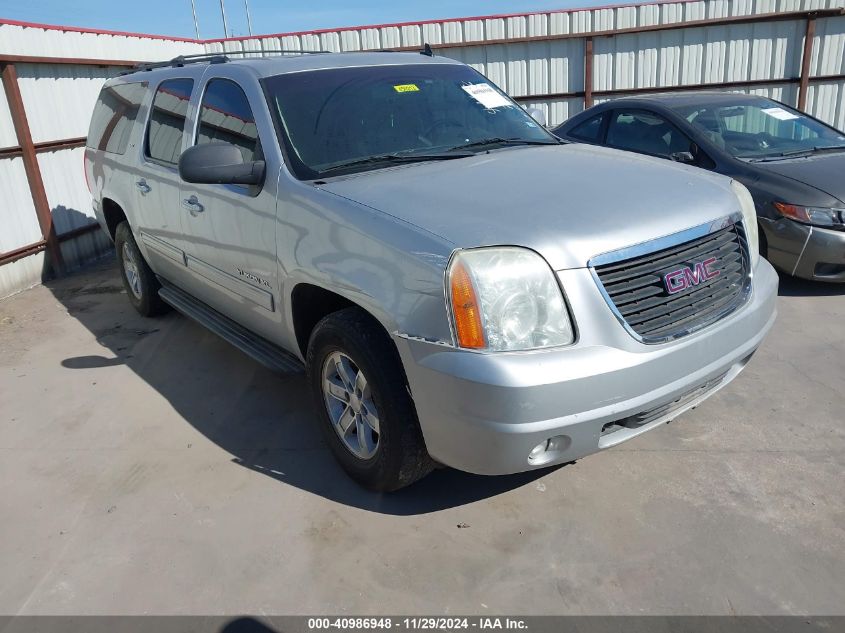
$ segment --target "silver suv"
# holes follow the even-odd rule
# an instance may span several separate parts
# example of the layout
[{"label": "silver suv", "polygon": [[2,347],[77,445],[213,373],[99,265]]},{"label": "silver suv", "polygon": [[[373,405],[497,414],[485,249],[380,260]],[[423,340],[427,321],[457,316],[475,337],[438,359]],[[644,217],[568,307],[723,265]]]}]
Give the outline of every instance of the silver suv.
[{"label": "silver suv", "polygon": [[561,143],[484,76],[454,60],[411,53],[352,53],[239,59],[213,55],[146,66],[106,82],[93,115],[84,166],[99,222],[114,240],[128,297],[140,313],[149,317],[172,305],[269,366],[285,371],[305,370],[328,443],[347,473],[370,489],[395,490],[422,477],[439,463],[482,475],[511,473],[567,462],[617,444],[675,418],[732,380],[747,362],[774,321],[778,276],[759,255],[754,203],[742,184],[686,166],[603,148]]}]

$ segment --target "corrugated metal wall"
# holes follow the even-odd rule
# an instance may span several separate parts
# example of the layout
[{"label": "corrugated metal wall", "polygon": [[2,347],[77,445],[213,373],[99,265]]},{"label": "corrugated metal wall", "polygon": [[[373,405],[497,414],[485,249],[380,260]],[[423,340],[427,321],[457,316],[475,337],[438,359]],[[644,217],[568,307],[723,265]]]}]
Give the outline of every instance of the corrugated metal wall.
[{"label": "corrugated metal wall", "polygon": [[181,54],[200,53],[205,51],[202,44],[191,40],[133,34],[112,33],[68,27],[45,27],[41,28],[23,25],[12,21],[1,21],[0,26],[0,54],[46,57],[81,58],[112,60],[118,59],[122,60],[153,61],[171,58]]},{"label": "corrugated metal wall", "polygon": [[[608,31],[720,19],[845,7],[845,0],[694,0],[618,7],[364,27],[205,42],[27,26],[0,23],[0,54],[149,61],[198,52],[297,50],[357,51],[390,48],[419,48],[426,42],[439,47],[436,52],[472,65],[525,104],[544,108],[551,123],[559,123],[584,108],[586,36],[593,36],[592,88],[595,102],[612,97],[606,91],[760,80],[745,90],[795,104],[798,94],[806,20],[759,21],[608,35]],[[35,143],[86,136],[92,106],[103,81],[117,72],[117,68],[75,64],[18,64],[19,85]],[[82,148],[40,152],[38,159],[57,231],[61,234],[93,221],[82,171]],[[21,158],[0,158],[0,254],[41,239]],[[817,19],[809,69],[811,77],[845,75],[845,16]],[[805,110],[841,129],[845,128],[845,80],[809,83]],[[43,252],[0,267],[0,297],[37,282],[42,274]],[[105,236],[90,232],[61,244],[69,266],[76,265],[109,248]],[[0,93],[0,149],[18,145],[7,104]],[[766,80],[790,80],[794,82],[765,84]]]},{"label": "corrugated metal wall", "polygon": [[[544,98],[539,95],[583,92],[585,41],[583,37],[502,44],[507,39],[561,35],[588,35],[612,30],[733,17],[837,8],[845,6],[845,0],[697,0],[594,9],[347,29],[212,41],[205,45],[208,51],[316,50],[347,51],[421,47],[425,43],[444,46],[436,52],[472,65],[514,97],[539,97],[521,101],[545,110],[550,124],[560,123],[583,109],[585,100],[581,96]],[[805,20],[751,23],[626,34],[594,38],[593,90],[597,91],[653,87],[681,86],[760,79],[787,79],[799,76],[804,36]],[[845,74],[845,17],[818,20],[811,70],[813,76]],[[844,82],[810,85],[807,112],[842,128]],[[778,94],[794,105],[798,86],[757,87],[754,92],[777,98]],[[475,43],[493,40],[495,44],[456,48],[448,47],[450,43]]]},{"label": "corrugated metal wall", "polygon": [[[103,82],[121,71],[116,67],[70,64],[15,63],[19,86],[34,144],[87,136],[91,112]],[[149,61],[205,51],[200,43],[166,39],[33,27],[0,23],[0,55]],[[59,236],[94,223],[90,197],[83,175],[83,147],[38,152],[37,158],[56,232]],[[21,157],[0,158],[0,254],[40,241],[42,237]],[[41,281],[45,266],[45,251],[0,266],[0,298]],[[94,230],[62,242],[61,249],[67,268],[73,269],[108,251],[112,245],[102,232]],[[0,90],[0,149],[18,146],[18,142],[5,94]]]}]

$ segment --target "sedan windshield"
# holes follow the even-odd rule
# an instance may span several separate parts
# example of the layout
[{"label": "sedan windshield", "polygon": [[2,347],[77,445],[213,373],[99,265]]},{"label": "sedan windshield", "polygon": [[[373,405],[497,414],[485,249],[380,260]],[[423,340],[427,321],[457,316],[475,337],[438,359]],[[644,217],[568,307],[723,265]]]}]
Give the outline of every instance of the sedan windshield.
[{"label": "sedan windshield", "polygon": [[276,113],[289,161],[299,179],[311,179],[384,167],[399,163],[459,158],[495,148],[539,144],[557,144],[557,140],[530,117],[526,112],[470,66],[429,63],[334,69],[284,74],[266,79],[264,83],[271,109]]},{"label": "sedan windshield", "polygon": [[678,113],[705,133],[712,142],[737,158],[752,160],[766,160],[845,148],[845,135],[787,106],[764,98],[750,97],[746,101],[705,103],[674,108]]}]

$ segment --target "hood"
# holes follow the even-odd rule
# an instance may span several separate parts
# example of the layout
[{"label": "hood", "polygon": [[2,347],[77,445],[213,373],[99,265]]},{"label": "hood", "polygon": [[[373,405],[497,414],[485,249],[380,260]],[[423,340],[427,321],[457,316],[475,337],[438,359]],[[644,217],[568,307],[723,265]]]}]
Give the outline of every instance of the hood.
[{"label": "hood", "polygon": [[595,255],[661,237],[723,217],[740,209],[727,178],[661,159],[587,145],[571,144],[509,148],[455,160],[411,164],[337,178],[320,185],[321,189],[387,213],[437,235],[462,248],[495,245],[516,245],[530,248],[542,254],[555,270],[582,267]]},{"label": "hood", "polygon": [[823,153],[797,158],[767,162],[753,163],[754,167],[763,171],[783,176],[811,186],[840,201],[845,202],[845,156],[845,152],[835,152],[833,153]]}]

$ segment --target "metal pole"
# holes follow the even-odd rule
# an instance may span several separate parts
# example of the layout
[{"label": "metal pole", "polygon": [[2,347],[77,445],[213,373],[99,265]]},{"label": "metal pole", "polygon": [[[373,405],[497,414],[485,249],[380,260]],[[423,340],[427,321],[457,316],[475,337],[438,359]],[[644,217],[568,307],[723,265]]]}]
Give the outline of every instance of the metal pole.
[{"label": "metal pole", "polygon": [[220,0],[220,5],[222,17],[224,32],[224,37],[229,37],[229,35],[225,11],[224,0]]},{"label": "metal pole", "polygon": [[0,72],[9,110],[19,145],[22,152],[22,160],[43,240],[50,255],[50,263],[56,276],[63,276],[65,269],[64,261],[52,219],[52,215],[45,188],[20,90],[15,65],[7,64],[0,67]]},{"label": "metal pole", "polygon": [[191,5],[193,17],[194,24],[195,26],[196,38],[200,40],[200,34],[198,26],[198,22],[195,4],[195,0],[191,0]]},{"label": "metal pole", "polygon": [[585,38],[584,78],[584,108],[587,109],[593,106],[593,101],[593,37],[589,36]]},{"label": "metal pole", "polygon": [[799,87],[797,103],[797,109],[804,111],[806,106],[807,96],[811,69],[810,66],[812,57],[815,31],[815,18],[812,14],[807,20],[805,34]]},{"label": "metal pole", "polygon": [[248,26],[248,32],[250,37],[253,35],[250,12],[249,9],[249,0],[244,0],[245,7]]}]

